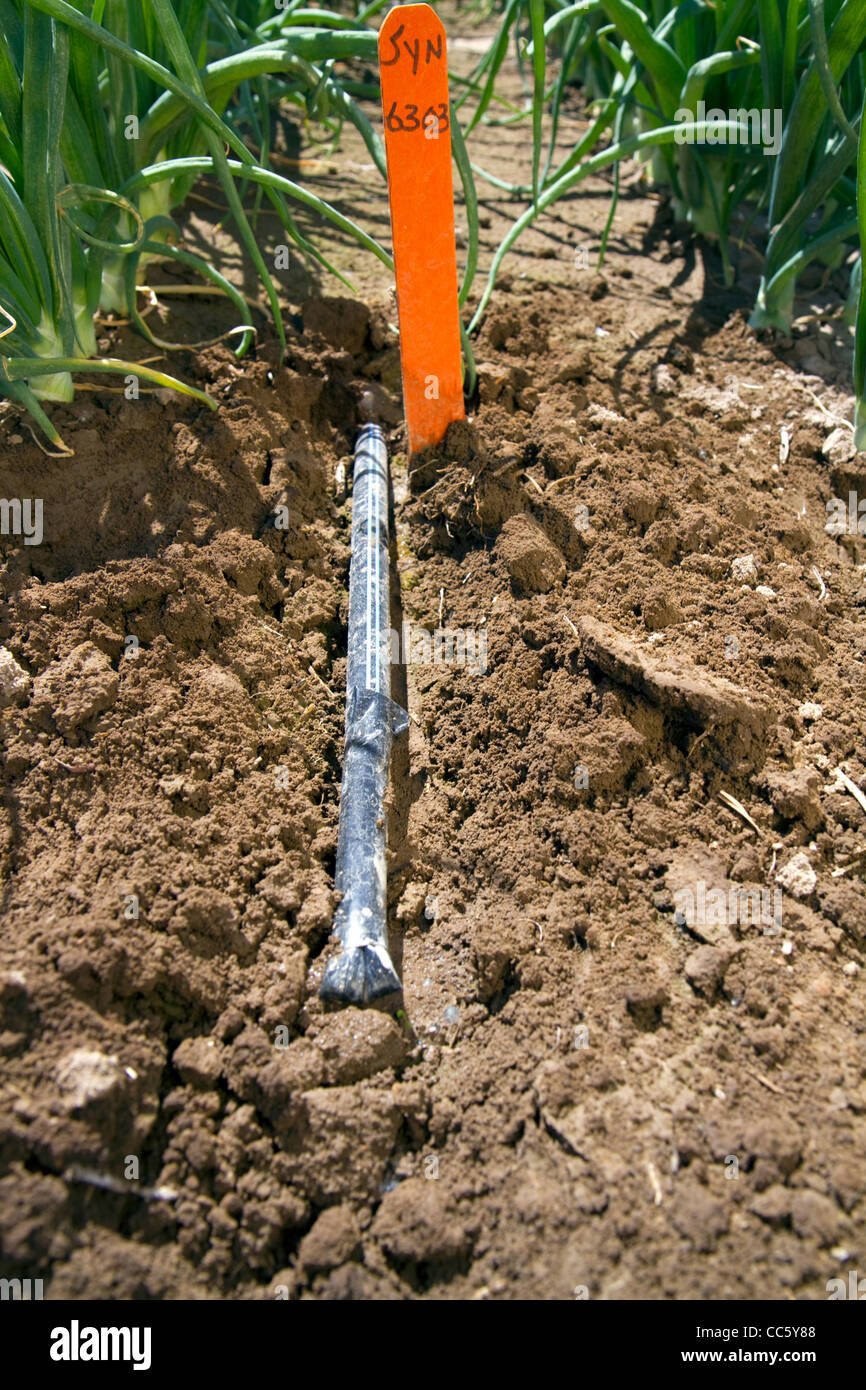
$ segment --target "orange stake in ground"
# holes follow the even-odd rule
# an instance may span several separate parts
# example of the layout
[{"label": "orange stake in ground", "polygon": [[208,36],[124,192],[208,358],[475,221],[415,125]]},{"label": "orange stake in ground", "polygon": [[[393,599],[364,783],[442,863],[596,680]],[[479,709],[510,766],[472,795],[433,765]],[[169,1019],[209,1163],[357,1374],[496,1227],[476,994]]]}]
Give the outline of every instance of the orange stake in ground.
[{"label": "orange stake in ground", "polygon": [[429,4],[408,4],[392,8],[381,27],[378,44],[401,345],[403,391],[410,455],[441,441],[450,422],[464,417],[451,163],[450,119],[445,35],[442,24]]}]

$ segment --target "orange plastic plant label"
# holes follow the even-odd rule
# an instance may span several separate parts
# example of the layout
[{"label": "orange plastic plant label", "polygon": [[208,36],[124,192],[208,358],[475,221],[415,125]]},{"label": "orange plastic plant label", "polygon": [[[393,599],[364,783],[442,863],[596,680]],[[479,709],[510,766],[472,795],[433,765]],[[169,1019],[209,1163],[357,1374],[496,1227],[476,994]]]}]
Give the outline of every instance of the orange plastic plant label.
[{"label": "orange plastic plant label", "polygon": [[451,162],[450,119],[445,32],[439,18],[428,4],[410,4],[393,7],[382,25],[378,41],[392,233],[400,329],[403,390],[410,455],[441,441],[450,422],[464,417]]}]

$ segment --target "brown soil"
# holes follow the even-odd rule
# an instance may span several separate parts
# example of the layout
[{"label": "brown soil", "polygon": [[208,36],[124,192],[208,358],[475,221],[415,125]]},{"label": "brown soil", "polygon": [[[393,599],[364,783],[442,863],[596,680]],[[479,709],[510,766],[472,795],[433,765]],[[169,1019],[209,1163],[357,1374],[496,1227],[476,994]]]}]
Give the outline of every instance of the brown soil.
[{"label": "brown soil", "polygon": [[[13,412],[2,423],[2,496],[44,498],[44,543],[5,537],[1,641],[25,673],[4,709],[3,932],[0,983],[0,1275],[44,1277],[49,1298],[826,1298],[826,1282],[866,1259],[866,1043],[863,1032],[866,814],[835,769],[866,789],[863,537],[824,533],[828,498],[866,497],[866,466],[829,434],[849,411],[849,335],[840,325],[842,277],[815,286],[791,342],[759,342],[745,325],[749,264],[736,291],[722,289],[715,253],[696,244],[631,173],[601,274],[593,262],[609,199],[601,180],[562,204],[518,245],[480,334],[478,409],[408,476],[394,425],[396,621],[487,633],[486,669],[414,663],[400,671],[414,723],[396,757],[390,822],[392,930],[405,988],[404,1014],[327,1012],[316,998],[332,917],[343,711],[350,507],[335,493],[334,474],[369,403],[399,421],[398,364],[387,283],[368,262],[359,271],[367,304],[328,299],[307,270],[286,286],[291,350],[282,367],[265,325],[255,359],[238,364],[222,346],[173,357],[171,368],[219,397],[217,415],[175,398],[130,400],[100,387],[54,415],[75,458],[45,458]],[[777,888],[783,882],[781,929],[675,915],[683,889]],[[347,138],[345,204],[381,227],[384,194]],[[524,129],[488,130],[478,160],[507,178],[526,156]],[[226,328],[230,314],[172,300],[172,328],[193,338]],[[500,194],[484,201],[486,263],[514,207]],[[113,329],[112,351],[144,355],[140,341]],[[203,212],[189,222],[189,239],[214,236]],[[800,854],[812,865],[798,881],[786,868]],[[737,797],[757,830],[719,796]]]}]

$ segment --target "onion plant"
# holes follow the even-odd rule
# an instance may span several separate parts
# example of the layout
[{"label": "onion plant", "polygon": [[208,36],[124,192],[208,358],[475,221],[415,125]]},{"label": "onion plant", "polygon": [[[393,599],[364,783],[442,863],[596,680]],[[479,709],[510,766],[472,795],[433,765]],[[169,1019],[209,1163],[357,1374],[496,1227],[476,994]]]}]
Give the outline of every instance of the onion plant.
[{"label": "onion plant", "polygon": [[[526,85],[525,119],[532,122],[532,184],[513,186],[474,166],[474,174],[527,200],[527,207],[498,247],[473,325],[479,324],[506,253],[537,216],[588,174],[631,157],[651,160],[655,177],[670,183],[675,212],[718,241],[726,280],[734,278],[730,253],[734,214],[748,206],[753,223],[763,218],[767,229],[764,267],[752,317],[753,326],[790,331],[797,278],[812,260],[838,266],[866,230],[862,114],[866,84],[866,4],[861,0],[685,0],[674,7],[660,0],[542,0],[519,0],[502,0],[498,30],[460,99],[469,132],[480,120],[491,121],[496,79],[513,35],[533,75]],[[592,103],[590,127],[573,149],[557,160],[558,118],[566,83],[581,81]],[[855,376],[859,420],[866,421],[866,305],[860,288]],[[538,107],[547,104],[551,118],[545,126]],[[600,242],[602,258],[610,219]],[[619,183],[614,180],[611,215]]]},{"label": "onion plant", "polygon": [[133,373],[154,384],[174,387],[213,405],[207,396],[153,369],[98,356],[93,322],[101,284],[100,270],[105,257],[120,249],[94,231],[79,235],[69,218],[70,200],[84,208],[107,208],[129,214],[141,229],[143,223],[130,204],[110,190],[68,183],[61,154],[69,127],[68,84],[71,61],[69,35],[46,15],[3,1],[0,37],[0,180],[0,394],[24,407],[58,449],[65,447],[39,401],[69,401],[73,395],[72,374],[82,370]]},{"label": "onion plant", "polygon": [[[290,5],[276,9],[233,0],[147,0],[135,5],[117,0],[0,0],[0,393],[26,407],[55,444],[63,446],[38,401],[71,399],[75,371],[134,371],[145,380],[191,391],[163,374],[98,357],[94,326],[96,309],[122,311],[154,342],[171,347],[153,335],[138,311],[136,281],[146,257],[172,257],[218,286],[238,308],[237,353],[245,353],[253,335],[243,298],[212,264],[180,246],[180,229],[169,216],[203,171],[217,176],[237,230],[263,283],[281,344],[286,344],[277,291],[243,201],[244,188],[255,183],[274,208],[289,240],[329,269],[334,269],[294,223],[289,200],[300,200],[391,265],[390,258],[374,239],[322,199],[268,168],[267,134],[270,103],[293,93],[313,120],[353,120],[384,175],[384,156],[380,139],[355,98],[332,73],[335,59],[375,56],[376,33],[362,22]],[[260,136],[256,154],[247,146],[248,130]]]}]

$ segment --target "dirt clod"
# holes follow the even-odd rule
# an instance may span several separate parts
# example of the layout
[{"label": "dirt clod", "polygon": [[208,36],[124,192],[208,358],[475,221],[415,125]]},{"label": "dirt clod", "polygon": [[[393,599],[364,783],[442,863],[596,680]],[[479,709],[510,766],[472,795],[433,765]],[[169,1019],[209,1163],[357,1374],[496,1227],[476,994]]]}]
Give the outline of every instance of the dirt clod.
[{"label": "dirt clod", "polygon": [[34,680],[30,708],[35,718],[48,725],[53,725],[65,736],[74,735],[79,728],[109,708],[115,701],[118,690],[118,677],[107,656],[90,642],[82,642],[64,658],[51,664]]},{"label": "dirt clod", "polygon": [[403,1262],[437,1262],[454,1261],[466,1255],[471,1248],[472,1237],[455,1213],[446,1193],[436,1180],[411,1178],[384,1195],[372,1230],[385,1251],[395,1260]]},{"label": "dirt clod", "polygon": [[687,959],[684,967],[686,976],[692,986],[707,998],[713,999],[724,982],[725,973],[730,962],[730,954],[725,950],[708,946],[702,946],[692,953]]},{"label": "dirt clod", "polygon": [[369,1010],[346,1009],[330,1018],[316,1034],[315,1041],[325,1060],[329,1080],[336,1085],[349,1084],[387,1068],[395,1067],[405,1060],[408,1049],[406,1035],[395,1020],[386,1014]]},{"label": "dirt clod", "polygon": [[216,1083],[222,1071],[222,1061],[220,1048],[216,1040],[210,1037],[200,1036],[186,1039],[175,1051],[172,1060],[175,1067],[184,1081],[197,1086],[208,1087]]},{"label": "dirt clod", "polygon": [[759,734],[764,733],[771,717],[770,708],[724,678],[700,671],[687,661],[678,658],[666,663],[640,648],[633,640],[597,619],[583,616],[579,624],[581,642],[587,658],[617,682],[644,693],[665,709],[687,715],[700,724],[738,724]]},{"label": "dirt clod", "polygon": [[497,543],[497,551],[518,591],[525,593],[543,593],[552,588],[565,575],[565,562],[562,555],[539,524],[527,515],[509,517],[504,524]]},{"label": "dirt clod", "polygon": [[325,1209],[300,1243],[298,1254],[300,1264],[311,1272],[332,1270],[354,1258],[359,1245],[360,1235],[354,1215],[350,1208],[339,1205]]}]

